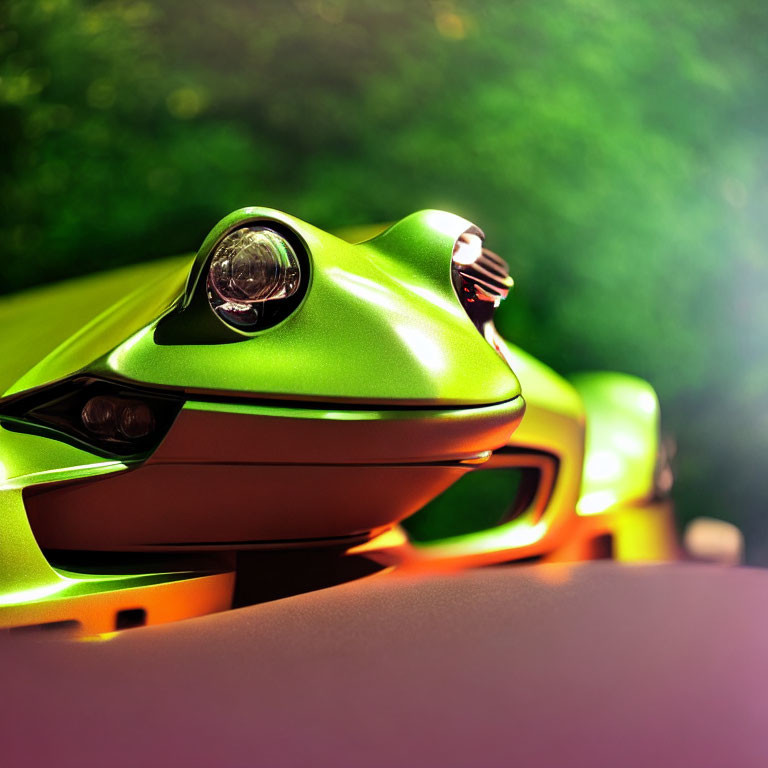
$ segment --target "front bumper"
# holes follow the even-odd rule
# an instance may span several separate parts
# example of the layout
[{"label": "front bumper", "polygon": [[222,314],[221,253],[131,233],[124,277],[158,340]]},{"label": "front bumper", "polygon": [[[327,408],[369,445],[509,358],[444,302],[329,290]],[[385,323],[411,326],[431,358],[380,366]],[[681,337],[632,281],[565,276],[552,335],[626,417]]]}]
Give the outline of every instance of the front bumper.
[{"label": "front bumper", "polygon": [[489,406],[450,409],[390,408],[375,410],[322,409],[315,407],[253,405],[247,403],[187,401],[163,442],[146,462],[136,468],[91,478],[31,486],[24,491],[30,522],[41,547],[49,549],[128,550],[258,546],[304,546],[308,544],[359,539],[403,519],[450,485],[488,452],[505,444],[522,417],[526,404],[521,397]]}]

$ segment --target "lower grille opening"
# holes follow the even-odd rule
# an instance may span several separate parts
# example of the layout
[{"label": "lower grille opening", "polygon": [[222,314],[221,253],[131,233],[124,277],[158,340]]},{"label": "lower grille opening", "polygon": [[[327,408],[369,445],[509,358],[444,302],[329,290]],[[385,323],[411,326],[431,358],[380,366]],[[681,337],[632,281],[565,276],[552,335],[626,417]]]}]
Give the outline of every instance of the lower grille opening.
[{"label": "lower grille opening", "polygon": [[475,470],[465,475],[440,495],[402,523],[411,540],[417,543],[425,543],[487,530],[509,522],[521,516],[532,506],[541,482],[541,470],[535,467],[501,467]]},{"label": "lower grille opening", "polygon": [[386,566],[363,556],[347,555],[345,547],[321,547],[314,549],[259,551],[240,551],[237,556],[237,574],[233,608],[276,600],[295,595],[318,590],[364,578],[384,570]]}]

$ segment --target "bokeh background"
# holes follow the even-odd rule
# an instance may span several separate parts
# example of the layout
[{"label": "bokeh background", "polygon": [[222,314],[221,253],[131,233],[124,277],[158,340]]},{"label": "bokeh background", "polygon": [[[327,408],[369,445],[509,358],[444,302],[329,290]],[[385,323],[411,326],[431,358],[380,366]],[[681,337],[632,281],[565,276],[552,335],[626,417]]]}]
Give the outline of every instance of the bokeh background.
[{"label": "bokeh background", "polygon": [[485,229],[489,245],[509,259],[517,285],[497,322],[505,335],[562,372],[614,368],[650,379],[662,399],[665,429],[678,437],[676,498],[682,521],[704,514],[731,520],[746,532],[748,561],[768,566],[768,224],[768,4],[746,0],[375,0],[275,0],[271,2],[179,0],[4,0],[0,7],[0,292],[5,293],[101,269],[196,249],[209,228],[226,212],[251,203],[284,209],[326,229],[392,220],[422,207],[439,207],[462,214]]}]

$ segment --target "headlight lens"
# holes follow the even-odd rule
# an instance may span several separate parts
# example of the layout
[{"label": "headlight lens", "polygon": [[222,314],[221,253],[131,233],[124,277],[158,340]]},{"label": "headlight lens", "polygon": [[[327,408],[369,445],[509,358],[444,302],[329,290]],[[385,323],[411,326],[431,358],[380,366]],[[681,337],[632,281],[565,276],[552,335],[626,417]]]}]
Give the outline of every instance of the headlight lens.
[{"label": "headlight lens", "polygon": [[215,249],[210,263],[207,282],[207,294],[211,308],[225,323],[242,330],[257,330],[266,311],[266,303],[290,298],[296,294],[301,284],[302,272],[299,259],[294,249],[287,239],[272,229],[262,226],[242,227],[227,235]]}]

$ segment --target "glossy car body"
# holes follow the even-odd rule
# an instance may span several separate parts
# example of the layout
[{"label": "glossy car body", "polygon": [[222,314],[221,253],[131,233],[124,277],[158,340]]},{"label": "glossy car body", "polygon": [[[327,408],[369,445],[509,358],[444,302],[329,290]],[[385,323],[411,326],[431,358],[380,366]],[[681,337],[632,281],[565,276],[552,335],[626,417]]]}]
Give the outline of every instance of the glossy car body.
[{"label": "glossy car body", "polygon": [[[348,544],[366,540],[409,515],[505,443],[523,415],[524,403],[515,373],[469,317],[455,290],[452,257],[460,237],[476,228],[458,216],[429,210],[407,217],[372,239],[355,245],[273,209],[251,208],[235,212],[214,228],[196,256],[138,267],[7,300],[4,304],[3,396],[0,400],[0,453],[6,474],[0,490],[4,534],[0,554],[0,625],[79,621],[90,632],[113,628],[99,613],[102,606],[116,606],[114,626],[137,620],[130,610],[144,611],[143,623],[226,607],[232,591],[231,560],[209,554],[237,549]],[[301,255],[303,285],[288,316],[261,330],[245,332],[220,321],[206,297],[211,260],[231,234],[248,227],[273,229]],[[205,569],[196,558],[183,570],[119,572],[120,556],[84,559],[82,554],[119,552],[206,553]],[[92,404],[106,402],[121,415],[151,412],[140,436],[104,437],[85,416]],[[76,570],[84,560],[96,574]],[[92,562],[110,565],[100,574]]]},{"label": "glossy car body", "polygon": [[[624,561],[668,561],[681,557],[670,494],[673,479],[670,464],[670,448],[662,439],[659,401],[651,384],[637,377],[615,372],[587,372],[565,377],[499,335],[494,327],[492,343],[516,373],[526,400],[526,415],[505,446],[406,521],[396,531],[356,548],[356,552],[374,553],[385,562],[419,568],[448,568],[535,559],[550,562],[611,558]],[[378,228],[364,228],[348,233],[354,238],[370,237]]]},{"label": "glossy car body", "polygon": [[[7,299],[0,305],[0,321],[5,327],[0,407],[0,457],[6,471],[0,494],[6,536],[0,545],[0,626],[75,622],[86,634],[221,610],[232,605],[235,551],[333,546],[401,568],[455,567],[526,559],[575,560],[609,556],[626,560],[672,559],[677,551],[659,435],[659,407],[653,388],[636,377],[600,372],[566,379],[498,335],[491,320],[493,301],[472,319],[450,266],[460,237],[480,231],[462,218],[432,210],[412,215],[391,227],[337,237],[270,209],[243,209],[220,222],[195,257],[151,263]],[[295,312],[262,332],[242,333],[223,325],[207,304],[201,285],[217,245],[240,227],[267,224],[288,236],[307,257],[308,280]],[[170,411],[158,439],[135,454],[94,448],[83,436],[34,416],[80,391],[140,398]],[[160,560],[136,561],[135,553],[153,553]]]},{"label": "glossy car body", "polygon": [[[649,383],[625,374],[603,372],[579,374],[567,380],[514,345],[499,342],[520,380],[527,402],[526,416],[508,443],[469,478],[464,478],[405,523],[405,539],[391,544],[402,551],[401,558],[417,565],[450,564],[461,566],[537,558],[552,562],[609,558],[627,561],[675,560],[679,555],[672,505],[668,492],[671,485],[671,474],[660,439],[659,402]],[[522,479],[506,498],[486,493],[490,485],[504,475],[521,474]],[[474,505],[466,500],[474,491],[479,521],[474,527],[465,520]],[[450,535],[450,528],[440,524],[449,515],[462,533]],[[461,496],[461,485],[473,485]]]}]

